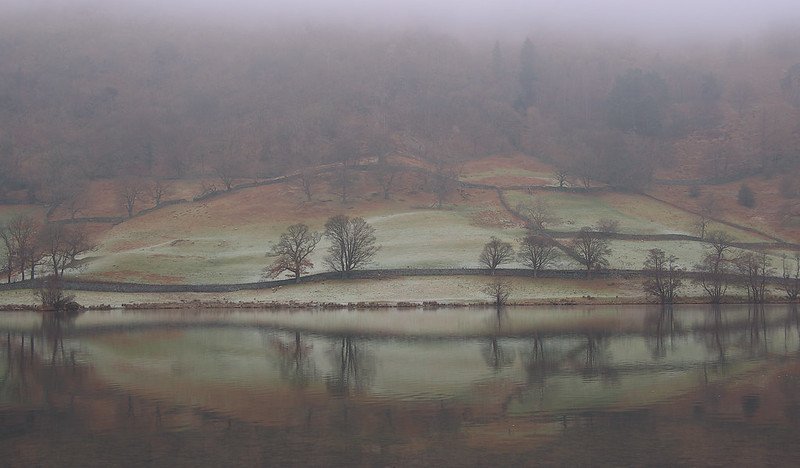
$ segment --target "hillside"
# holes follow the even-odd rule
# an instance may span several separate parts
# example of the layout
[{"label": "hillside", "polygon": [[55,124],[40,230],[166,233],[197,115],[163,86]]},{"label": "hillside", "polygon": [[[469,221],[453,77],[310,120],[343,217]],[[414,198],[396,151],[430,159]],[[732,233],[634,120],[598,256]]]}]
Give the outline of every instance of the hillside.
[{"label": "hillside", "polygon": [[[368,162],[356,173],[350,200],[342,204],[331,183],[332,178],[323,171],[315,182],[312,201],[306,201],[296,181],[277,181],[252,187],[240,180],[242,187],[198,201],[186,201],[146,210],[117,224],[96,225],[94,239],[98,247],[80,260],[80,268],[67,271],[70,277],[84,280],[160,284],[216,284],[249,283],[267,280],[264,270],[272,260],[265,255],[287,226],[301,221],[320,231],[328,217],[338,214],[363,217],[374,227],[380,249],[369,269],[481,268],[478,256],[484,244],[493,236],[517,245],[525,230],[523,221],[506,207],[545,201],[555,215],[547,231],[565,246],[582,226],[597,226],[604,220],[616,220],[615,234],[610,240],[609,269],[641,269],[648,250],[656,247],[678,257],[678,265],[692,271],[710,247],[697,238],[693,200],[681,198],[674,187],[653,187],[651,194],[618,193],[599,186],[588,192],[579,187],[559,188],[551,166],[522,155],[488,157],[464,166],[460,175],[463,188],[452,192],[442,207],[437,209],[434,196],[424,184],[426,166],[402,157],[389,159],[400,175],[387,200],[376,182],[377,165]],[[466,286],[481,279],[456,278],[428,280],[410,278],[393,283],[367,281],[356,289],[354,285],[303,286],[278,294],[269,291],[205,296],[207,300],[264,300],[273,301],[312,300],[336,302],[338,288],[359,292],[353,295],[341,290],[337,302],[363,300],[400,302],[406,293],[419,300],[481,300],[480,287]],[[748,251],[767,252],[773,266],[780,267],[782,254],[793,255],[795,251],[772,236],[782,234],[781,241],[797,242],[798,231],[766,221],[742,207],[720,210],[721,217],[708,228],[728,232],[737,243],[731,256]],[[579,300],[585,296],[610,299],[640,296],[639,286],[616,281],[586,282],[543,280],[518,283],[518,301]],[[102,196],[99,203],[85,208],[84,217],[71,220],[77,223],[99,215],[124,216],[124,209],[109,206]],[[326,271],[322,260],[328,245],[324,239],[311,256],[314,266],[310,273]],[[564,253],[550,268],[575,270],[583,267]],[[708,186],[703,189],[724,195],[725,186]],[[689,287],[686,292],[699,298],[703,292]],[[189,185],[172,196],[191,194]],[[521,263],[511,262],[504,267],[525,268]],[[92,189],[101,191],[109,185],[105,181]],[[169,296],[154,296],[149,300],[159,302]],[[426,284],[434,289],[418,288]]]}]

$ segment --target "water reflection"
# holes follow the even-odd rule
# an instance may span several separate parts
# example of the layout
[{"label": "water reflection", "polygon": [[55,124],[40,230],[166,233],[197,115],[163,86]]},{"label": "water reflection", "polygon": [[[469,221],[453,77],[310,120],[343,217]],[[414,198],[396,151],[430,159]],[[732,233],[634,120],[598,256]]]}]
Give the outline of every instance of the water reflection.
[{"label": "water reflection", "polygon": [[374,355],[370,352],[364,343],[360,343],[358,339],[351,336],[342,336],[334,341],[328,353],[332,363],[332,372],[326,376],[326,387],[331,394],[337,396],[347,396],[353,393],[363,393],[371,384],[376,372],[376,363]]},{"label": "water reflection", "polygon": [[[0,354],[0,455],[18,454],[20,445],[37,448],[20,459],[22,464],[53,464],[35,453],[65,454],[46,443],[74,432],[74,457],[118,452],[141,464],[153,459],[158,464],[223,464],[245,454],[246,464],[406,464],[411,459],[424,460],[421,464],[524,464],[534,459],[542,463],[577,464],[594,460],[599,464],[705,463],[709,450],[721,453],[720,464],[743,464],[749,460],[739,449],[776,452],[775,465],[798,455],[794,445],[770,441],[795,440],[800,434],[800,320],[796,306],[736,307],[623,309],[615,315],[561,309],[558,314],[514,309],[463,312],[464,317],[430,312],[420,315],[397,312],[360,316],[362,330],[381,320],[395,328],[403,319],[435,323],[444,317],[483,323],[483,334],[427,336],[336,330],[326,333],[287,323],[305,324],[303,314],[166,315],[159,326],[152,314],[128,315],[125,321],[97,314],[68,319],[43,315],[38,322],[0,318],[3,341]],[[171,451],[163,447],[156,454],[143,448],[159,445],[168,434],[180,446],[193,447],[198,454]],[[260,320],[283,320],[281,328],[264,325]],[[773,439],[746,436],[767,429]],[[702,451],[695,442],[704,439]]]},{"label": "water reflection", "polygon": [[317,377],[317,372],[315,363],[312,356],[313,344],[308,341],[301,338],[301,332],[295,331],[293,340],[288,342],[281,337],[274,336],[270,337],[265,334],[265,338],[269,345],[268,353],[275,353],[278,357],[278,364],[281,377],[294,387],[301,388],[307,387],[311,381]]}]

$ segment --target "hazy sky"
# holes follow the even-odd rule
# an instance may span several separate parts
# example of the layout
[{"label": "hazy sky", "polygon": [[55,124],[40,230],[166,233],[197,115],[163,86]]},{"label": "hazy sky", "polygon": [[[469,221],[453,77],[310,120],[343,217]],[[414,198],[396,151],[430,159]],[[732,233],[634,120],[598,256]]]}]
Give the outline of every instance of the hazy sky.
[{"label": "hazy sky", "polygon": [[16,2],[50,6],[59,3],[75,6],[98,1],[107,8],[127,9],[126,7],[146,5],[177,16],[201,15],[210,18],[243,18],[253,21],[267,21],[279,18],[316,22],[333,21],[353,23],[370,23],[376,26],[394,25],[401,27],[421,25],[452,30],[516,31],[527,32],[541,27],[598,30],[640,35],[678,36],[705,31],[716,33],[725,32],[734,35],[756,31],[771,23],[800,20],[800,0],[473,0],[202,0],[0,0],[0,7]]}]

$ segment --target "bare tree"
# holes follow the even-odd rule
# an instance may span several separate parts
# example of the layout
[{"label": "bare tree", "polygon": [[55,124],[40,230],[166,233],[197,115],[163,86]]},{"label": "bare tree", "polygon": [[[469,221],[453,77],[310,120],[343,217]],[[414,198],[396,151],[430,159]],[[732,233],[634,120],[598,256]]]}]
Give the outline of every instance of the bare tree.
[{"label": "bare tree", "polygon": [[382,190],[383,198],[386,200],[390,199],[390,193],[393,187],[394,182],[399,172],[399,168],[388,164],[386,162],[382,162],[377,166],[376,173],[377,181]]},{"label": "bare tree", "polygon": [[166,196],[169,189],[168,184],[160,179],[156,179],[150,183],[147,187],[148,194],[153,202],[153,207],[158,207],[161,205],[163,197]]},{"label": "bare tree", "polygon": [[341,203],[347,203],[356,180],[356,179],[350,166],[350,160],[344,160],[335,172],[332,182],[332,186],[333,192],[339,196]]},{"label": "bare tree", "polygon": [[655,248],[649,250],[647,258],[645,259],[643,271],[646,276],[643,282],[643,287],[646,294],[658,298],[662,304],[670,304],[674,303],[677,291],[681,285],[681,278],[682,270],[676,266],[677,257],[670,255],[666,255],[664,251],[660,249]]},{"label": "bare tree", "polygon": [[309,168],[301,168],[297,174],[296,185],[305,196],[306,201],[312,201],[316,179],[316,174]]},{"label": "bare tree", "polygon": [[578,257],[578,261],[587,268],[587,278],[591,278],[591,272],[596,269],[604,268],[608,266],[608,256],[612,253],[608,241],[591,228],[589,227],[582,227],[572,242],[571,245]]},{"label": "bare tree", "polygon": [[727,291],[730,269],[729,262],[725,254],[730,250],[733,238],[725,232],[717,231],[713,231],[708,234],[708,240],[711,250],[695,268],[699,274],[695,282],[700,285],[709,297],[712,303],[719,304]]},{"label": "bare tree", "polygon": [[557,168],[554,174],[555,179],[558,184],[559,188],[564,188],[568,183],[569,178],[570,174],[568,170],[564,168]]},{"label": "bare tree", "polygon": [[525,265],[532,269],[534,278],[538,276],[539,271],[543,270],[553,263],[559,257],[559,250],[554,241],[548,237],[540,235],[532,231],[520,240],[520,246],[518,254],[518,260]]},{"label": "bare tree", "polygon": [[530,205],[519,203],[516,208],[517,210],[527,222],[528,229],[534,231],[544,231],[548,225],[558,223],[560,220],[554,213],[549,203],[542,198],[538,198]]},{"label": "bare tree", "polygon": [[15,246],[10,231],[6,225],[0,225],[0,239],[2,239],[5,252],[4,272],[7,274],[7,283],[11,284],[11,281],[15,264],[16,256]]},{"label": "bare tree", "polygon": [[142,197],[145,191],[145,187],[141,180],[137,178],[127,178],[122,181],[118,189],[118,196],[120,203],[126,210],[128,217],[132,217],[135,211],[135,205]]},{"label": "bare tree", "polygon": [[482,290],[482,292],[490,297],[498,311],[507,304],[508,299],[512,292],[512,288],[509,282],[504,280],[496,279],[485,286]]},{"label": "bare tree", "polygon": [[39,240],[40,248],[48,266],[52,269],[52,274],[57,277],[63,277],[65,271],[69,266],[74,264],[78,256],[94,249],[94,245],[90,243],[85,228],[81,226],[71,227],[56,223],[49,223],[42,231]]},{"label": "bare tree", "polygon": [[434,207],[441,208],[445,202],[449,199],[452,193],[458,188],[459,184],[458,179],[459,175],[459,171],[455,168],[441,162],[436,165],[435,171],[430,176],[430,189],[435,198]]},{"label": "bare tree", "polygon": [[744,284],[748,292],[748,298],[751,302],[758,303],[764,303],[766,298],[767,284],[768,277],[774,275],[775,271],[771,266],[770,258],[763,252],[756,253],[752,252],[746,252],[737,257],[734,262],[742,278]]},{"label": "bare tree", "polygon": [[221,157],[214,163],[213,168],[214,173],[220,180],[224,186],[226,191],[230,191],[232,189],[235,179],[239,172],[240,168],[238,162],[233,159],[226,157]]},{"label": "bare tree", "polygon": [[497,267],[502,264],[511,262],[514,258],[514,251],[512,245],[495,237],[491,237],[490,241],[485,244],[479,258],[480,263],[488,267],[493,275]]},{"label": "bare tree", "polygon": [[8,281],[9,283],[15,267],[21,275],[23,281],[25,280],[26,270],[29,268],[31,280],[35,275],[35,269],[42,257],[40,253],[40,248],[37,242],[37,238],[40,227],[39,222],[31,216],[19,215],[11,219],[4,228],[0,230],[0,234],[6,247],[8,260]]},{"label": "bare tree", "polygon": [[700,239],[705,239],[708,227],[713,217],[719,215],[720,205],[713,194],[707,194],[701,201],[699,207],[698,218],[695,223]]},{"label": "bare tree", "polygon": [[313,268],[313,264],[308,258],[315,248],[322,236],[320,233],[310,230],[307,225],[301,223],[289,226],[286,232],[281,234],[279,241],[272,248],[268,255],[277,257],[269,269],[269,272],[272,277],[277,277],[285,271],[290,272],[298,283],[302,274],[306,273],[309,269]]},{"label": "bare tree", "polygon": [[800,295],[800,252],[795,252],[794,257],[794,269],[787,264],[786,254],[782,257],[782,277],[781,288],[786,294],[788,299],[792,301],[796,301]]},{"label": "bare tree", "polygon": [[47,262],[54,275],[58,276],[62,270],[67,260],[64,247],[65,243],[65,229],[63,224],[53,223],[48,223],[42,231],[38,241],[45,256]]},{"label": "bare tree", "polygon": [[723,231],[712,231],[708,232],[707,241],[716,256],[721,259],[724,257],[725,253],[729,251],[732,247],[732,245],[735,240],[731,235]]},{"label": "bare tree", "polygon": [[335,271],[341,272],[344,277],[348,276],[351,271],[369,263],[378,251],[380,247],[376,244],[375,229],[362,218],[358,217],[352,219],[344,215],[338,215],[328,219],[325,225],[325,235],[331,242],[325,262],[331,268]]}]

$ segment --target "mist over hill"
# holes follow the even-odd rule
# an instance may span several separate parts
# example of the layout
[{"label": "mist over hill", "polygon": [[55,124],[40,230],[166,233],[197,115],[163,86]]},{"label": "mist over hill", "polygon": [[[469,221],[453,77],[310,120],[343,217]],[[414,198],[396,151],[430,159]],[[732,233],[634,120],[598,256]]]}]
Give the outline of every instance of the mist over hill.
[{"label": "mist over hill", "polygon": [[[573,2],[574,11],[544,1],[525,9],[520,2],[502,2],[492,11],[479,4],[421,6],[420,1],[380,9],[365,1],[344,5],[322,2],[281,9],[245,1],[224,9],[215,3],[175,3],[163,8],[141,1],[102,5],[91,2],[7,2],[8,12],[0,21],[0,195],[50,203],[58,200],[61,185],[87,179],[132,175],[147,177],[190,177],[214,174],[223,163],[238,176],[272,177],[304,166],[400,152],[433,162],[453,164],[492,154],[522,152],[622,189],[640,189],[654,176],[687,167],[699,178],[725,178],[794,166],[800,156],[800,37],[784,2],[770,2],[756,13],[741,3],[707,2],[686,19],[681,9],[656,2],[647,11],[616,1],[600,12],[591,2]],[[703,35],[697,19],[711,19],[719,15]],[[770,23],[783,13],[783,23]]]}]

